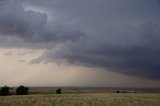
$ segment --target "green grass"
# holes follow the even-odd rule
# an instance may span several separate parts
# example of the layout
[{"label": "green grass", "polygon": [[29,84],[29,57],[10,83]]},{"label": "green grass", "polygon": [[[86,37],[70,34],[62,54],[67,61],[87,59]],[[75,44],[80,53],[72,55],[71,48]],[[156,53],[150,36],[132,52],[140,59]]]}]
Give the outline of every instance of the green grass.
[{"label": "green grass", "polygon": [[61,95],[55,94],[40,94],[34,95],[20,96],[16,96],[16,95],[4,97],[0,97],[0,106],[160,106],[160,93],[118,93],[120,94],[114,93],[85,93],[83,94],[59,94]]}]

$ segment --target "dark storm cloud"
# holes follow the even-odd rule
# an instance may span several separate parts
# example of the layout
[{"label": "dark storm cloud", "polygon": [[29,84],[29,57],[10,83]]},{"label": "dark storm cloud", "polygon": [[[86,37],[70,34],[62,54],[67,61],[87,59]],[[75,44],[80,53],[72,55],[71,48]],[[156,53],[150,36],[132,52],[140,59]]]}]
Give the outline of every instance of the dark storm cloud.
[{"label": "dark storm cloud", "polygon": [[41,31],[40,30],[45,23],[46,23],[47,19],[47,15],[45,14],[35,12],[30,10],[31,11],[24,11],[23,7],[22,6],[19,2],[15,1],[4,1],[0,8],[0,30],[2,34],[9,35],[13,35],[27,39],[29,39],[33,38],[34,34],[36,31],[37,30]]},{"label": "dark storm cloud", "polygon": [[[70,40],[75,40],[80,36],[81,32],[78,30],[71,30],[70,27],[71,27],[70,23],[64,22],[55,23],[51,24],[47,23],[47,15],[46,13],[36,12],[32,10],[25,10],[22,5],[22,1],[14,0],[15,1],[8,0],[1,2],[0,13],[0,31],[2,35],[10,35],[23,38],[25,41],[32,42],[44,42],[59,41],[63,41],[67,39]],[[62,27],[65,26],[65,28]],[[63,25],[64,24],[66,25]]]},{"label": "dark storm cloud", "polygon": [[[82,1],[74,0],[29,0],[25,1],[23,0],[15,2],[8,1],[0,4],[0,29],[1,35],[6,36],[6,35],[19,37],[26,42],[33,42],[29,45],[33,45],[37,44],[39,48],[45,49],[44,53],[39,57],[33,60],[29,63],[33,64],[42,62],[46,63],[50,62],[65,63],[77,65],[82,65],[90,67],[101,67],[122,73],[155,79],[160,79],[160,10],[160,5],[158,0],[89,0],[80,0]],[[32,7],[44,8],[46,12],[36,12]],[[22,4],[29,6],[27,11],[22,5]],[[26,47],[34,47],[30,46],[26,45]]]},{"label": "dark storm cloud", "polygon": [[107,31],[109,35],[99,36],[94,38],[90,38],[91,41],[86,42],[68,43],[62,44],[57,46],[51,50],[46,51],[38,58],[32,61],[31,63],[34,63],[45,62],[43,63],[55,61],[60,62],[66,62],[70,64],[82,65],[92,67],[104,67],[104,68],[120,72],[131,75],[141,76],[155,79],[159,79],[160,59],[159,52],[160,54],[160,45],[159,43],[160,37],[158,36],[160,33],[159,31],[160,27],[155,24],[150,23],[152,24],[145,25],[145,27],[150,27],[150,31],[145,28],[137,29],[133,27],[129,27],[128,25],[125,27],[117,27],[120,29],[117,29],[115,33],[114,30]]}]

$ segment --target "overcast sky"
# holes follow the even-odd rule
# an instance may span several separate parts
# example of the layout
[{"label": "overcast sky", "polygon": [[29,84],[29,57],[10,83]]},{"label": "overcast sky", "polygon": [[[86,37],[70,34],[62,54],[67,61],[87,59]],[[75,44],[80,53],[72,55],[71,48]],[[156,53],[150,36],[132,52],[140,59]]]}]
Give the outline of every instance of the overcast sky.
[{"label": "overcast sky", "polygon": [[7,84],[13,86],[21,84],[26,84],[32,86],[89,86],[140,87],[160,87],[160,0],[0,0],[0,77],[0,85]]}]

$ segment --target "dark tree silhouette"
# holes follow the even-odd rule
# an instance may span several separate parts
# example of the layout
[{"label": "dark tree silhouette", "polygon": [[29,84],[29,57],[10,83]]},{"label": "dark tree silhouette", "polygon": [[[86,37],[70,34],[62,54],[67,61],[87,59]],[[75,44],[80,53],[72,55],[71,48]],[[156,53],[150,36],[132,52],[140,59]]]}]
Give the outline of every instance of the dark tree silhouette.
[{"label": "dark tree silhouette", "polygon": [[11,90],[10,87],[9,87],[5,85],[3,88],[2,86],[1,95],[5,96],[10,95],[9,90]]},{"label": "dark tree silhouette", "polygon": [[60,88],[56,90],[57,95],[58,94],[61,94],[62,92],[62,90]]},{"label": "dark tree silhouette", "polygon": [[2,90],[0,88],[0,96],[2,96]]},{"label": "dark tree silhouette", "polygon": [[136,93],[137,93],[137,91],[133,92]]},{"label": "dark tree silhouette", "polygon": [[29,88],[21,85],[16,89],[16,94],[19,95],[28,95]]},{"label": "dark tree silhouette", "polygon": [[120,93],[120,91],[116,91],[116,93]]}]

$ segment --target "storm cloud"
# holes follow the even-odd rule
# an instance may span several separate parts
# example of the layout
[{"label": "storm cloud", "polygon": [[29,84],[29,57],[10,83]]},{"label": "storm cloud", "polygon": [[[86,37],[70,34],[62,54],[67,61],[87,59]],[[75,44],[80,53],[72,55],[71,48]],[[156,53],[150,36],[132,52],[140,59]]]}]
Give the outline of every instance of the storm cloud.
[{"label": "storm cloud", "polygon": [[[0,9],[0,31],[2,35],[6,35],[19,37],[28,42],[42,42],[61,41],[65,41],[62,39],[69,40],[75,40],[82,35],[77,35],[82,33],[77,29],[76,31],[76,28],[70,29],[71,25],[70,23],[64,22],[56,22],[51,24],[47,23],[47,15],[46,13],[38,12],[31,10],[26,10],[23,8],[22,1],[14,0],[16,1],[6,0],[7,1],[2,1]],[[65,28],[64,26],[65,24]]]},{"label": "storm cloud", "polygon": [[39,49],[43,48],[44,50],[43,54],[39,57],[34,59],[29,63],[33,64],[37,64],[42,62],[46,64],[50,62],[65,63],[73,65],[82,65],[88,67],[100,67],[114,71],[131,75],[149,78],[154,79],[160,79],[160,7],[159,0],[90,0],[80,0],[82,1],[74,0],[33,0],[35,1],[29,0],[25,1],[23,0],[19,0],[13,1],[5,0],[0,2],[0,32],[1,37],[13,38],[14,37],[20,38],[24,46],[14,44],[16,43],[11,40],[11,44],[15,45],[18,47],[33,48],[37,48],[34,46],[37,45]]}]

